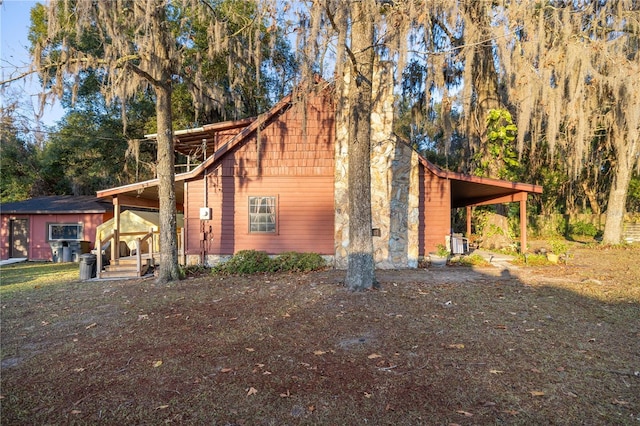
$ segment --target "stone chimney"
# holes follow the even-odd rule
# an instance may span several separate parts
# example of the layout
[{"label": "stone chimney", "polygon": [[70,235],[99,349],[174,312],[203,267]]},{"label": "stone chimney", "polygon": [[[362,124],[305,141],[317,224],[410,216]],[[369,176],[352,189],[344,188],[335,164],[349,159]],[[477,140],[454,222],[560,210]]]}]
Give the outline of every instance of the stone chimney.
[{"label": "stone chimney", "polygon": [[[376,267],[385,269],[417,267],[418,261],[419,187],[418,158],[416,152],[403,142],[397,140],[393,132],[394,108],[394,92],[393,63],[384,61],[376,64],[374,70],[371,124],[371,191],[374,256]],[[348,215],[348,165],[347,150],[348,128],[348,105],[338,105],[336,126],[335,163],[335,267],[346,268],[347,258],[349,220]],[[348,94],[350,77],[347,72],[345,76],[343,95]]]}]

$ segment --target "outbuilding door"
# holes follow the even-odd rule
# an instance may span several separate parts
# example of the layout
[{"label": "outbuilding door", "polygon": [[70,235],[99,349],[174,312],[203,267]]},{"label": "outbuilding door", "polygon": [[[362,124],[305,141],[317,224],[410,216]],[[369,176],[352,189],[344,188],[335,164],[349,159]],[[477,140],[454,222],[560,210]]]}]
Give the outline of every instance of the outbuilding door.
[{"label": "outbuilding door", "polygon": [[13,258],[28,258],[28,219],[12,219],[10,229],[11,252],[10,257]]}]

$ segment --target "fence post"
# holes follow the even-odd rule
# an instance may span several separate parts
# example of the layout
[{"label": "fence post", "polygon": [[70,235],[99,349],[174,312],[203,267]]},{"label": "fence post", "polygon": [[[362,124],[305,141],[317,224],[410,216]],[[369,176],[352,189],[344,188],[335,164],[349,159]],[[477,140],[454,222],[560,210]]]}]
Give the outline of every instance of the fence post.
[{"label": "fence post", "polygon": [[149,248],[149,252],[150,262],[153,264],[150,266],[154,267],[155,266],[154,255],[154,239],[153,228],[152,226],[149,230],[150,235],[148,244]]},{"label": "fence post", "polygon": [[99,280],[101,278],[102,264],[102,243],[101,238],[97,238],[97,250],[96,265],[96,269],[97,273],[96,275]]},{"label": "fence post", "polygon": [[140,277],[141,275],[141,243],[140,238],[136,238],[136,264],[137,276]]},{"label": "fence post", "polygon": [[117,229],[114,229],[113,232],[111,247],[111,257],[112,261],[114,264],[118,264],[119,254],[119,233]]}]

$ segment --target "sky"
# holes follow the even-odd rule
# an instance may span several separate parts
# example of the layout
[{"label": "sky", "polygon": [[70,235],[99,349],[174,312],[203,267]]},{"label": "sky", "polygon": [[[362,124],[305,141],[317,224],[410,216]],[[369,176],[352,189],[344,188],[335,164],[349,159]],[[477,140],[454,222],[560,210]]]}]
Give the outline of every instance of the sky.
[{"label": "sky", "polygon": [[[30,0],[0,0],[0,61],[1,71],[0,80],[4,80],[15,74],[26,71],[30,62],[28,50],[29,43],[28,38],[28,30],[30,23],[30,10],[38,2]],[[38,94],[41,92],[37,76],[33,75],[22,80],[11,83],[8,88],[12,92],[19,92],[26,105],[22,113],[28,117],[33,117],[35,129],[35,113],[39,107]],[[61,118],[64,112],[59,104],[54,105],[48,104],[45,108],[41,123],[46,126],[52,126]],[[3,106],[5,94],[0,92]]]}]

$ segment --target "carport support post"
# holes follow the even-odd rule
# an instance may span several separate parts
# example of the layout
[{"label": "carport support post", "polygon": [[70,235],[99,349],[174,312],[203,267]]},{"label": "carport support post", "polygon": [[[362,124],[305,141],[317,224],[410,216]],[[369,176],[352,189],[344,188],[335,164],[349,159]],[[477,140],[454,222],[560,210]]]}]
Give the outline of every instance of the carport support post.
[{"label": "carport support post", "polygon": [[469,238],[471,234],[472,226],[472,207],[470,206],[466,206],[466,237]]},{"label": "carport support post", "polygon": [[527,253],[527,193],[523,192],[521,197],[520,204],[520,236],[521,234],[520,243],[521,243],[520,250],[521,253]]},{"label": "carport support post", "polygon": [[118,263],[119,253],[119,240],[120,218],[120,204],[119,199],[116,195],[113,199],[114,211],[114,225],[113,238],[111,246],[111,258],[115,265]]}]

